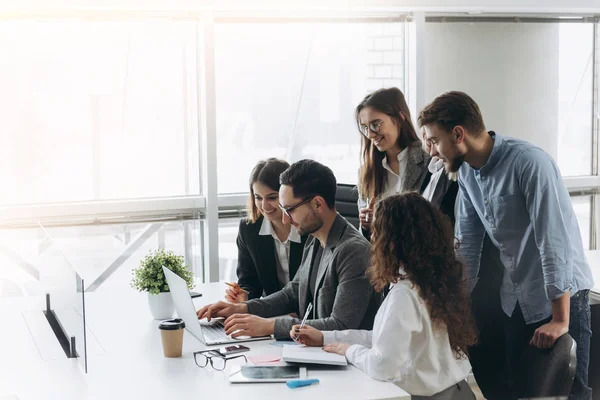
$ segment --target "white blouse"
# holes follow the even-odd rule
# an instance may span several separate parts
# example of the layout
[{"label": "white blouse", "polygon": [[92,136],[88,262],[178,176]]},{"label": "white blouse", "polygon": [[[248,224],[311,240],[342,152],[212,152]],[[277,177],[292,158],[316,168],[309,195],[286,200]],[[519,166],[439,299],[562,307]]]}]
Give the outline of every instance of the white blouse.
[{"label": "white blouse", "polygon": [[[396,174],[391,168],[387,160],[387,154],[382,161],[382,166],[386,171],[387,176],[386,179],[385,186],[379,198],[381,199],[394,194],[400,193],[402,188],[402,178],[408,162],[409,148],[407,147],[398,154],[397,159],[399,163],[399,174]],[[358,209],[368,207],[369,204],[368,199],[358,198]]]},{"label": "white blouse", "polygon": [[387,176],[386,187],[383,194],[382,198],[392,194],[399,193],[402,187],[402,179],[403,173],[407,166],[409,151],[408,147],[403,150],[397,155],[397,159],[399,164],[399,174],[396,174],[389,165],[387,160],[387,156],[382,160],[382,164],[383,168],[387,171]]},{"label": "white blouse", "polygon": [[467,359],[456,360],[450,347],[448,335],[445,329],[434,329],[426,305],[411,282],[405,279],[394,285],[386,297],[375,318],[373,331],[359,330],[351,330],[323,332],[325,344],[337,342],[351,344],[346,353],[346,357],[349,362],[365,372],[374,379],[393,382],[411,395],[430,396],[442,391],[466,378],[471,370],[471,365]]}]

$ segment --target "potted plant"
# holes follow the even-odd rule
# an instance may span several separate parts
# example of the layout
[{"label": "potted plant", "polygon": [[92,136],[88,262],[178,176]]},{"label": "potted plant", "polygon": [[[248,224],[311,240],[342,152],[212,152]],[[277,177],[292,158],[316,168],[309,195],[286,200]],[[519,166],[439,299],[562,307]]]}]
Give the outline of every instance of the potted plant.
[{"label": "potted plant", "polygon": [[158,249],[151,252],[141,261],[140,266],[132,271],[133,277],[131,283],[131,287],[141,292],[147,292],[149,305],[152,314],[155,319],[165,319],[172,318],[175,308],[162,268],[163,265],[185,280],[189,289],[193,289],[193,274],[185,263],[183,256],[176,255],[171,251],[167,251],[163,249]]}]

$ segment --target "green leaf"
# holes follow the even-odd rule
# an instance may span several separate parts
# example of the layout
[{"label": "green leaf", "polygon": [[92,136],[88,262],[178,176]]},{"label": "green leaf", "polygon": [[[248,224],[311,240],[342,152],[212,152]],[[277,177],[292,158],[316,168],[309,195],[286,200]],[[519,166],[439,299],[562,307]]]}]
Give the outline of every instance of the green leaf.
[{"label": "green leaf", "polygon": [[142,292],[146,291],[155,294],[162,292],[168,292],[169,288],[162,269],[163,265],[185,280],[189,289],[193,289],[193,274],[189,267],[185,264],[183,256],[179,256],[171,251],[167,251],[163,249],[158,249],[149,252],[140,263],[140,267],[132,270],[132,278],[130,286],[135,289]]}]

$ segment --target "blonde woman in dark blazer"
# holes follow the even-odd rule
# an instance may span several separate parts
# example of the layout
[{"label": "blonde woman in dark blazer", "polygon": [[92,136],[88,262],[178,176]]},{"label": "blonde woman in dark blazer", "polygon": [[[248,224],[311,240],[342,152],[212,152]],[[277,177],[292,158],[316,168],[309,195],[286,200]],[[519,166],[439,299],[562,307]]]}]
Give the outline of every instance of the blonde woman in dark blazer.
[{"label": "blonde woman in dark blazer", "polygon": [[294,278],[302,259],[303,249],[307,236],[300,236],[292,225],[282,221],[282,212],[279,207],[279,175],[288,168],[289,164],[285,161],[273,158],[258,162],[251,174],[249,183],[250,195],[248,202],[247,218],[241,220],[237,239],[238,255],[237,274],[238,280],[237,285],[231,285],[226,292],[226,300],[233,303],[237,303],[269,295],[278,291]]},{"label": "blonde woman in dark blazer", "polygon": [[361,231],[365,237],[370,238],[370,229],[375,201],[393,194],[415,191],[421,194],[427,193],[427,199],[438,206],[453,222],[455,197],[458,189],[457,184],[449,181],[445,174],[434,174],[435,162],[431,165],[431,157],[424,149],[412,122],[410,112],[403,93],[397,88],[379,89],[366,96],[356,109],[355,116],[361,136],[361,167],[359,171],[359,197],[358,204]]}]

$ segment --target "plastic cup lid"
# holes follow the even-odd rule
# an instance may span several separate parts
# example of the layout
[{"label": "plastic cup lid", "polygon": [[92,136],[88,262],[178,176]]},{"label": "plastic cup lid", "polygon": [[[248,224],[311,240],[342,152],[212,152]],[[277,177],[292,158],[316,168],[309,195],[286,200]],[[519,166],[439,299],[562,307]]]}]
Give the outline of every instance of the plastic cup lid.
[{"label": "plastic cup lid", "polygon": [[159,325],[159,329],[164,330],[174,330],[181,329],[185,327],[185,323],[182,319],[178,318],[174,319],[169,319],[161,321]]}]

